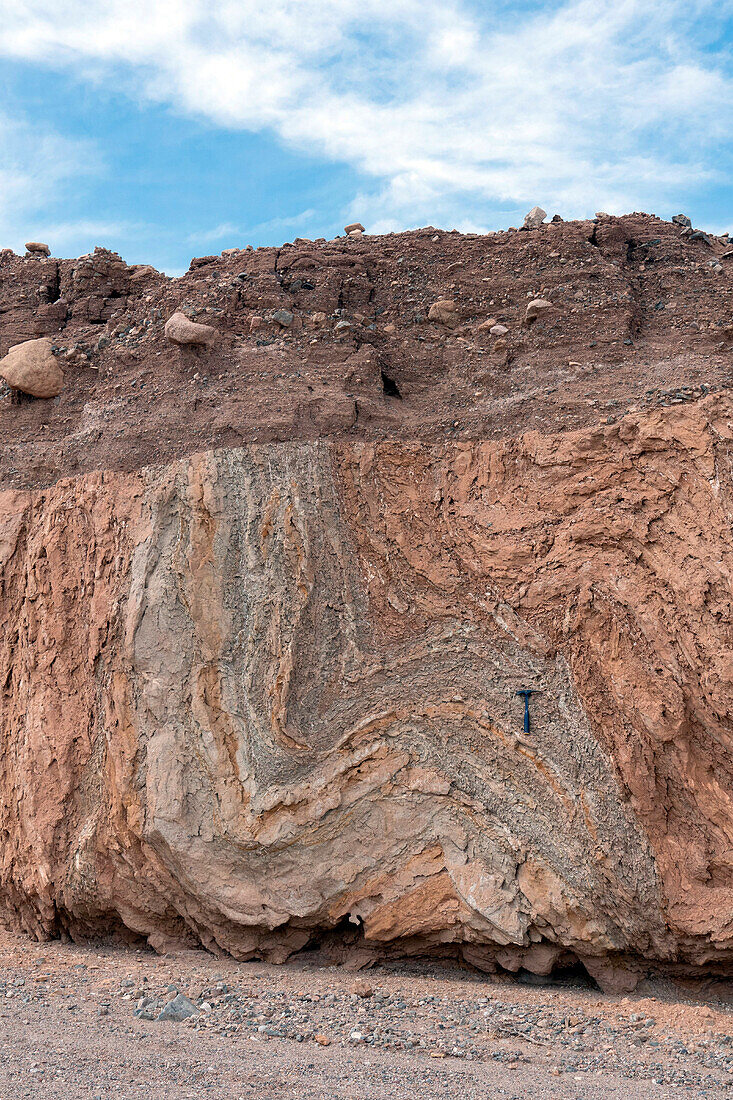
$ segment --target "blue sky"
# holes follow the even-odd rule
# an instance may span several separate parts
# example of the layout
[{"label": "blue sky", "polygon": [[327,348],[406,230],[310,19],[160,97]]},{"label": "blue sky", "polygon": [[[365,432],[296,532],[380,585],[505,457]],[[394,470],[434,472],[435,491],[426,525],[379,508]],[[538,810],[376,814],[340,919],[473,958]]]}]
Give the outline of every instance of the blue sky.
[{"label": "blue sky", "polygon": [[479,231],[514,224],[535,202],[567,218],[644,209],[665,217],[683,210],[704,228],[733,230],[733,1],[673,0],[543,3],[460,0],[102,0],[0,0],[0,245],[21,250],[25,239],[47,240],[56,255],[76,255],[103,243],[133,262],[150,262],[174,275],[185,269],[191,256],[247,244],[279,244],[296,236],[332,236],[355,217],[374,233],[428,224]]}]

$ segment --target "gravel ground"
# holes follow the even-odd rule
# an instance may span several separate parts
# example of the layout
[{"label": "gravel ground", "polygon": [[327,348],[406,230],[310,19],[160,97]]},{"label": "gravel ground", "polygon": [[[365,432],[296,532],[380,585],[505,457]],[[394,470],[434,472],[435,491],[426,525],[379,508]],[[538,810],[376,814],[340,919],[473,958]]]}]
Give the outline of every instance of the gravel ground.
[{"label": "gravel ground", "polygon": [[[356,974],[314,955],[282,967],[214,958],[201,951],[167,957],[116,946],[39,945],[5,934],[0,939],[0,1100],[44,1096],[61,1100],[147,1098],[319,1098],[361,1100],[438,1097],[487,1098],[494,1100],[593,1098],[733,1097],[733,1011],[726,1005],[693,1000],[670,987],[658,987],[656,996],[607,997],[577,981],[539,985],[489,977],[438,964],[392,964]],[[180,1020],[157,1019],[161,1013],[186,1016]]]}]

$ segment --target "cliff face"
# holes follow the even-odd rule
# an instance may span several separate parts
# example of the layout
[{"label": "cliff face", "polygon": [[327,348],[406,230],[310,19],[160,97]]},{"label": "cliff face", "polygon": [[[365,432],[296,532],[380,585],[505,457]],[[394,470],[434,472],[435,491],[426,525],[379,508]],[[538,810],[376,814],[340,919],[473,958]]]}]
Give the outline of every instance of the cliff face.
[{"label": "cliff face", "polygon": [[[702,963],[731,957],[730,673],[731,667],[730,401],[716,396],[690,410],[671,410],[557,438],[532,435],[506,444],[283,444],[213,452],[133,475],[93,475],[34,493],[5,492],[2,499],[3,643],[2,889],[6,917],[40,934],[100,932],[114,919],[157,943],[189,932],[242,956],[259,950],[280,957],[347,917],[362,924],[367,945],[400,941],[406,950],[455,941],[474,963],[515,962],[558,960],[565,948],[594,968],[608,954]],[[530,734],[522,733],[522,687],[533,687]]]},{"label": "cliff face", "polygon": [[[244,956],[282,958],[336,930],[362,954],[452,949],[477,966],[541,971],[580,960],[604,986],[628,987],[650,963],[679,972],[733,970],[732,674],[733,670],[731,484],[733,405],[724,383],[728,354],[710,341],[694,356],[678,348],[663,359],[659,335],[620,354],[626,377],[663,367],[680,400],[652,399],[602,419],[591,403],[577,429],[511,432],[438,432],[443,400],[403,415],[431,418],[422,439],[399,425],[382,440],[362,427],[302,432],[303,437],[188,453],[196,442],[195,419],[176,459],[142,467],[110,459],[107,468],[61,477],[73,447],[63,403],[80,397],[73,377],[66,399],[0,408],[6,439],[6,487],[0,494],[0,718],[4,750],[0,764],[0,905],[4,921],[39,936],[130,931],[158,947],[191,939]],[[534,326],[522,355],[552,362],[551,337]],[[348,354],[366,379],[375,351],[352,337]],[[34,446],[31,417],[43,417],[57,441]],[[523,733],[521,688],[532,688],[530,733]],[[380,416],[399,418],[394,398],[374,393]],[[534,395],[516,383],[521,422]],[[461,338],[422,324],[434,344]],[[273,345],[293,358],[300,336]],[[227,373],[221,350],[206,368]],[[704,389],[686,385],[704,371]],[[7,459],[31,455],[22,469]]]}]

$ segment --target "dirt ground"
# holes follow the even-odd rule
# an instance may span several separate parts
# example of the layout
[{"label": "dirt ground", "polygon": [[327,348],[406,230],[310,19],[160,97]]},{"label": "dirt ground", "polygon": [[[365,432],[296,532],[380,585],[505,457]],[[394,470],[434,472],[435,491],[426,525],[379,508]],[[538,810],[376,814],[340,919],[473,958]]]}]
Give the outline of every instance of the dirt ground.
[{"label": "dirt ground", "polygon": [[[726,1004],[695,999],[670,986],[655,988],[655,995],[604,996],[575,976],[541,986],[503,976],[492,977],[437,963],[390,964],[357,974],[312,955],[285,966],[238,962],[192,951],[170,957],[114,945],[38,944],[4,933],[0,938],[0,1100],[42,1096],[66,1100],[151,1097],[155,1100],[213,1098],[335,1098],[347,1100],[442,1097],[489,1098],[495,1100],[635,1097],[639,1100],[733,1095],[732,1009]],[[163,1005],[180,993],[198,1010],[181,1023],[155,1019]]]}]

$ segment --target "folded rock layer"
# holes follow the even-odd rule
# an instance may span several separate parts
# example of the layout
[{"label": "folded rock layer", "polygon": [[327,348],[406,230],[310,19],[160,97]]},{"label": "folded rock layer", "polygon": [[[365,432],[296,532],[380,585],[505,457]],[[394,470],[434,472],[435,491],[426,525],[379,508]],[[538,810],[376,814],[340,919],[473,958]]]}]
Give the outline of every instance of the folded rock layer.
[{"label": "folded rock layer", "polygon": [[[0,491],[0,729],[0,912],[4,922],[39,937],[129,932],[159,946],[196,941],[237,955],[281,960],[334,930],[352,928],[361,953],[454,951],[476,966],[548,971],[579,961],[607,988],[626,988],[650,965],[682,973],[733,970],[733,815],[731,811],[733,401],[722,387],[687,403],[645,406],[574,430],[528,431],[500,438],[357,438],[356,433],[214,448],[135,469],[94,469]],[[531,689],[529,731],[524,731],[522,689]]]},{"label": "folded rock layer", "polygon": [[[6,917],[39,934],[94,932],[114,916],[142,936],[180,936],[184,930],[237,954],[289,952],[347,917],[362,924],[366,942],[464,943],[475,960],[489,944],[522,948],[546,942],[587,957],[629,952],[660,960],[725,961],[731,949],[730,781],[726,717],[730,703],[730,401],[712,396],[693,410],[669,410],[557,439],[529,436],[506,444],[280,444],[212,452],[132,475],[93,474],[34,493],[8,492],[2,498],[3,853],[2,893]],[[522,733],[520,687],[533,687],[531,730]]]}]

